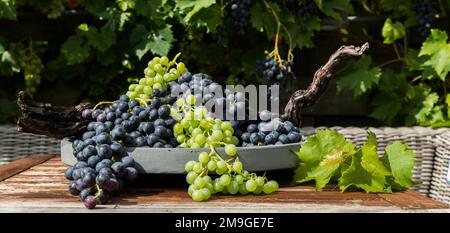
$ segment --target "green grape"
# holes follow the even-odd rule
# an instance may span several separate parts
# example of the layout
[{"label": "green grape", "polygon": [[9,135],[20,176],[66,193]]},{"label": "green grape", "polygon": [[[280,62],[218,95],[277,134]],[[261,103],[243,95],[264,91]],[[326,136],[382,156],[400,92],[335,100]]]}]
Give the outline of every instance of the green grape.
[{"label": "green grape", "polygon": [[178,72],[183,73],[185,72],[186,68],[185,69],[185,64],[181,62],[177,64],[177,68]]},{"label": "green grape", "polygon": [[237,193],[239,190],[239,186],[236,181],[231,181],[228,187],[227,188],[228,193],[232,194],[232,195]]},{"label": "green grape", "polygon": [[206,183],[208,183],[212,182],[212,180],[210,176],[206,175],[202,177],[204,178],[202,179],[204,179]]},{"label": "green grape", "polygon": [[206,184],[205,187],[206,188],[210,191],[211,194],[215,193],[215,191],[214,186],[212,182],[210,182]]},{"label": "green grape", "polygon": [[207,188],[203,188],[200,190],[203,194],[203,200],[207,200],[211,197],[211,193],[209,189]]},{"label": "green grape", "polygon": [[239,185],[244,183],[244,179],[242,175],[238,174],[234,177],[234,179]]},{"label": "green grape", "polygon": [[195,191],[194,185],[189,185],[188,191],[188,195],[192,197],[192,193]]},{"label": "green grape", "polygon": [[222,186],[226,186],[230,184],[231,180],[230,176],[227,174],[225,174],[220,177],[220,181]]},{"label": "green grape", "polygon": [[222,131],[218,130],[213,130],[211,137],[212,137],[214,141],[219,142],[223,139],[223,136]]},{"label": "green grape", "polygon": [[270,183],[273,187],[273,191],[277,191],[279,188],[279,186],[277,182],[273,180],[270,181],[266,183]]},{"label": "green grape", "polygon": [[238,145],[239,144],[239,140],[236,136],[232,136],[231,139],[232,144],[234,145]]},{"label": "green grape", "polygon": [[244,170],[242,173],[243,178],[248,178],[250,174],[249,173],[248,171]]},{"label": "green grape", "polygon": [[213,171],[217,169],[217,163],[215,161],[211,160],[210,160],[207,165],[207,167],[209,171]]},{"label": "green grape", "polygon": [[195,141],[201,145],[205,144],[206,142],[206,138],[203,134],[199,134],[195,136]]},{"label": "green grape", "polygon": [[145,86],[143,90],[143,93],[149,96],[150,96],[152,92],[152,88],[149,86]]},{"label": "green grape", "polygon": [[190,127],[190,122],[188,120],[184,119],[183,118],[180,122],[180,124],[184,127],[182,128],[186,129]]},{"label": "green grape", "polygon": [[243,165],[242,162],[238,161],[235,161],[232,166],[233,170],[238,173],[242,172]]},{"label": "green grape", "polygon": [[234,131],[233,130],[233,128],[230,122],[226,121],[225,122],[221,122],[221,129],[225,131],[226,130]]},{"label": "green grape", "polygon": [[179,107],[181,107],[185,105],[185,102],[183,98],[178,98],[176,101],[176,105]]},{"label": "green grape", "polygon": [[245,195],[249,193],[249,192],[246,187],[246,183],[243,183],[239,185],[239,192],[240,194]]},{"label": "green grape", "polygon": [[193,184],[196,189],[200,189],[204,187],[206,185],[206,181],[202,178],[204,177],[200,177],[200,176],[196,178]]},{"label": "green grape", "polygon": [[180,123],[176,123],[173,128],[173,132],[177,134],[181,134],[183,131],[183,127]]},{"label": "green grape", "polygon": [[204,197],[204,192],[203,192],[199,190],[195,190],[192,194],[192,199],[195,201],[199,202],[204,200],[205,196]]},{"label": "green grape", "polygon": [[263,189],[262,187],[264,186],[257,186],[257,187],[253,192],[254,194],[258,194],[257,195],[262,193]]},{"label": "green grape", "polygon": [[134,91],[137,93],[142,93],[144,88],[144,86],[139,84],[137,85],[136,86]]},{"label": "green grape", "polygon": [[164,56],[162,58],[161,56],[160,63],[161,65],[168,66],[169,65],[169,61],[168,57]]},{"label": "green grape", "polygon": [[225,170],[227,169],[227,165],[226,162],[225,162],[221,160],[217,162],[217,169],[220,170]]},{"label": "green grape", "polygon": [[134,91],[136,87],[136,84],[130,84],[128,91],[129,90],[130,91]]},{"label": "green grape", "polygon": [[185,165],[185,170],[186,172],[190,172],[193,171],[193,168],[196,163],[195,161],[188,161]]},{"label": "green grape", "polygon": [[203,133],[202,129],[198,128],[194,128],[192,131],[192,133],[191,133],[193,137],[197,136],[198,135],[203,135]]},{"label": "green grape", "polygon": [[189,146],[192,148],[196,149],[201,148],[201,145],[196,142],[194,142]]},{"label": "green grape", "polygon": [[263,191],[265,194],[269,194],[275,191],[273,185],[270,183],[268,182],[264,184],[263,187]]},{"label": "green grape", "polygon": [[199,175],[195,172],[192,171],[188,173],[186,177],[186,180],[188,184],[193,184],[198,176]]},{"label": "green grape", "polygon": [[246,189],[250,192],[254,192],[256,190],[257,186],[256,182],[253,180],[251,179],[249,180],[245,183],[246,187]]},{"label": "green grape", "polygon": [[213,184],[215,192],[221,192],[224,188],[221,184],[220,179],[215,179]]},{"label": "green grape", "polygon": [[186,98],[186,103],[190,105],[194,105],[196,101],[194,96],[192,95],[188,95]]},{"label": "green grape", "polygon": [[202,172],[203,168],[201,163],[195,163],[193,167],[193,171],[199,174],[200,173]]},{"label": "green grape", "polygon": [[154,78],[154,80],[153,80],[155,84],[158,83],[158,84],[162,84],[164,81],[163,77],[161,75],[157,74]]},{"label": "green grape", "polygon": [[255,178],[255,183],[256,181],[257,186],[263,186],[265,182],[263,177],[258,176],[258,177]]},{"label": "green grape", "polygon": [[233,131],[228,129],[227,129],[223,131],[225,137],[227,137],[231,138],[233,135]]},{"label": "green grape", "polygon": [[159,74],[161,74],[163,70],[163,68],[161,64],[158,63],[154,65],[153,69]]},{"label": "green grape", "polygon": [[152,86],[153,88],[154,89],[162,89],[163,87],[160,83],[156,83]]},{"label": "green grape", "polygon": [[207,152],[203,151],[204,152],[201,152],[198,158],[198,159],[201,163],[205,163],[205,164],[209,162],[210,158],[209,154]]},{"label": "green grape", "polygon": [[225,153],[230,156],[232,156],[236,155],[237,151],[237,150],[236,146],[232,144],[229,144],[225,146]]},{"label": "green grape", "polygon": [[186,138],[185,135],[178,135],[176,138],[177,142],[182,143],[184,142]]}]

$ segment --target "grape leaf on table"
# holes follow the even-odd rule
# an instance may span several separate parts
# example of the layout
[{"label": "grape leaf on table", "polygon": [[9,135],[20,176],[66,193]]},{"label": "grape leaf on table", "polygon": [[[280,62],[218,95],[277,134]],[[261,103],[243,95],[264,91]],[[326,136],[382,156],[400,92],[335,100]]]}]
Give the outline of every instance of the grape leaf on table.
[{"label": "grape leaf on table", "polygon": [[338,92],[339,92],[345,89],[348,89],[353,91],[354,96],[358,96],[365,93],[371,89],[375,85],[379,82],[381,75],[381,69],[377,67],[369,68],[371,61],[371,56],[364,56],[356,61],[351,61],[350,65],[347,66],[344,71],[340,74],[341,78],[338,80],[337,87]]},{"label": "grape leaf on table", "polygon": [[384,156],[382,158],[383,163],[390,169],[393,179],[390,180],[394,181],[389,185],[396,189],[402,189],[411,187],[414,184],[412,180],[412,171],[416,163],[414,158],[415,156],[414,152],[409,149],[407,145],[403,144],[399,141],[395,141],[394,143],[390,144],[386,147]]},{"label": "grape leaf on table", "polygon": [[379,159],[377,151],[377,143],[375,134],[369,131],[368,134],[368,140],[356,154],[352,158],[351,165],[346,170],[342,172],[342,176],[339,180],[339,186],[341,191],[345,191],[348,187],[353,186],[360,188],[369,193],[385,192],[386,177],[391,174]]},{"label": "grape leaf on table", "polygon": [[316,189],[319,190],[323,188],[330,180],[333,175],[338,171],[340,166],[350,157],[355,153],[355,145],[345,139],[343,135],[338,133],[333,130],[318,130],[314,136],[309,137],[307,141],[302,146],[299,152],[296,153],[300,160],[300,164],[296,171],[294,178],[294,182],[304,182],[312,180],[316,180]]}]

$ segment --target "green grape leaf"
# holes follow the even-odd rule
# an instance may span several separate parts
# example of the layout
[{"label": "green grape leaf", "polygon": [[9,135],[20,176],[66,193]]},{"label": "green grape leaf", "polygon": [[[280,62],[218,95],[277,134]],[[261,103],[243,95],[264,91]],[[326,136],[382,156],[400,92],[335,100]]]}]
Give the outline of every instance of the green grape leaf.
[{"label": "green grape leaf", "polygon": [[94,0],[96,1],[88,0],[80,0],[80,3],[86,11],[92,14],[97,15],[101,13],[105,8],[105,1],[103,0]]},{"label": "green grape leaf", "polygon": [[313,35],[314,37],[314,32],[320,30],[320,19],[318,16],[314,16],[310,18],[309,17],[307,25],[301,25],[299,26],[298,22],[288,23],[286,23],[286,27],[291,35],[294,46],[300,49],[305,48],[310,48],[314,46],[314,44],[312,40]]},{"label": "green grape leaf", "polygon": [[350,65],[340,74],[341,77],[337,83],[337,87],[338,93],[345,89],[353,90],[354,96],[358,96],[363,94],[370,90],[374,85],[378,84],[381,76],[381,68],[375,67],[370,69],[369,67],[371,63],[371,56],[364,56],[359,59],[355,61],[351,61]]},{"label": "green grape leaf", "polygon": [[399,186],[404,188],[408,188],[414,185],[412,178],[412,171],[416,164],[415,160],[415,156],[414,152],[410,150],[406,144],[402,144],[400,141],[396,141],[386,146],[385,153],[382,159],[389,169],[390,169],[393,179],[392,187],[398,189]]},{"label": "green grape leaf", "polygon": [[342,20],[341,12],[349,13],[353,13],[353,7],[350,1],[351,0],[314,0],[318,7],[324,14],[333,18],[337,20]]},{"label": "green grape leaf", "polygon": [[136,56],[140,59],[149,51],[155,54],[161,55],[162,56],[167,55],[171,47],[174,40],[173,34],[170,25],[166,25],[166,27],[155,32],[151,32],[146,35],[146,40],[141,41],[136,48]]},{"label": "green grape leaf", "polygon": [[141,41],[143,40],[141,39],[146,37],[148,32],[146,28],[143,24],[137,24],[133,30],[131,31],[130,38],[130,42],[135,43],[137,43]]},{"label": "green grape leaf", "polygon": [[374,108],[372,112],[371,112],[369,116],[381,121],[388,122],[389,122],[398,114],[402,107],[402,102],[394,93],[388,92],[380,92],[376,94],[376,95],[373,99],[372,103],[370,104],[375,107]]},{"label": "green grape leaf", "polygon": [[447,42],[448,38],[447,32],[436,29],[432,29],[430,35],[423,44],[419,52],[419,56],[425,56],[425,55],[429,56],[428,60],[424,62],[423,66],[428,66],[433,68],[438,76],[441,80],[445,80],[447,75],[450,70],[450,43]]},{"label": "green grape leaf", "polygon": [[177,8],[183,11],[186,11],[187,13],[184,18],[184,23],[189,23],[192,17],[199,13],[202,9],[207,8],[217,3],[216,2],[215,0],[181,0],[177,1]]},{"label": "green grape leaf", "polygon": [[147,17],[148,19],[152,19],[153,17],[157,15],[157,10],[158,6],[162,5],[162,2],[153,0],[151,1],[141,0],[137,0],[136,3],[135,10],[138,15],[141,15]]},{"label": "green grape leaf", "polygon": [[97,28],[91,26],[87,28],[87,31],[83,32],[83,35],[85,35],[89,44],[100,51],[100,52],[104,52],[112,46],[116,41],[116,36],[115,32],[111,31],[106,27],[105,26],[100,29],[100,31],[99,32]]},{"label": "green grape leaf", "polygon": [[197,28],[204,27],[207,29],[207,32],[214,33],[216,32],[216,27],[220,24],[221,20],[221,10],[219,5],[215,4],[208,8],[204,9],[194,16],[193,16],[191,20],[192,24],[196,25]]},{"label": "green grape leaf", "polygon": [[380,160],[378,156],[377,149],[377,142],[375,134],[369,131],[368,134],[368,140],[356,154],[352,157],[352,161],[350,166],[344,171],[343,170],[342,176],[339,180],[339,184],[341,191],[345,191],[348,187],[352,186],[352,185],[364,190],[368,193],[372,192],[376,193],[385,191],[386,177],[392,174],[389,171],[383,164]]},{"label": "green grape leaf", "polygon": [[81,63],[85,61],[89,58],[90,52],[90,46],[86,43],[85,43],[83,38],[79,35],[73,35],[68,38],[63,44],[61,48],[61,52],[64,57],[67,61],[67,64],[70,65]]},{"label": "green grape leaf", "polygon": [[446,95],[445,102],[449,107],[450,105],[450,93]]},{"label": "green grape leaf", "polygon": [[300,161],[300,164],[293,179],[297,182],[305,182],[311,180],[316,180],[316,189],[319,190],[323,188],[330,180],[344,161],[355,153],[355,145],[345,139],[344,135],[336,133],[334,130],[318,130],[314,136],[309,137],[307,141],[302,146],[299,152],[296,153]]},{"label": "green grape leaf", "polygon": [[392,18],[387,18],[382,28],[382,36],[384,37],[384,41],[382,41],[386,44],[392,44],[395,40],[403,38],[405,35],[405,29],[404,25],[400,22],[396,21],[398,22],[393,23],[391,19]]},{"label": "green grape leaf", "polygon": [[[276,32],[277,25],[273,15],[266,8],[261,2],[255,2],[251,8],[250,9],[250,13],[251,17],[250,20],[252,24],[252,25],[257,31],[261,32],[265,32],[268,38],[272,38],[273,36]],[[271,6],[274,11],[278,14],[280,13],[280,8],[275,3],[271,3]]]},{"label": "green grape leaf", "polygon": [[433,109],[435,104],[437,103],[439,99],[439,95],[437,93],[433,92],[433,93],[428,94],[424,100],[422,102],[422,106],[419,111],[415,114],[415,117],[418,123],[422,125],[428,125],[430,122],[430,118],[432,118]]},{"label": "green grape leaf", "polygon": [[5,18],[11,20],[17,20],[17,16],[15,6],[15,0],[0,0],[0,19],[3,18]]}]

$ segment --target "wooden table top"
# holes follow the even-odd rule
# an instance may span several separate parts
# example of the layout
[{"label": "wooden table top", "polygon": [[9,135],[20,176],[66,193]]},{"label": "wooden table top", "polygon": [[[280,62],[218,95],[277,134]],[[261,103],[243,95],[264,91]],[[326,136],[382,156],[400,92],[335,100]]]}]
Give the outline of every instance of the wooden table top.
[{"label": "wooden table top", "polygon": [[113,198],[108,204],[98,206],[93,210],[87,210],[77,196],[70,195],[68,191],[68,182],[63,175],[66,165],[62,163],[59,157],[49,156],[44,157],[28,157],[0,167],[0,212],[199,212],[238,212],[242,213],[257,212],[404,212],[449,212],[449,206],[411,190],[390,194],[368,194],[360,192],[352,192],[342,193],[337,190],[325,190],[317,193],[312,186],[297,186],[281,185],[279,191],[270,195],[234,195],[214,195],[209,201],[198,203],[191,200],[187,193],[186,184],[182,184],[185,176],[164,175],[151,176],[141,176],[137,182],[129,187],[118,196]]}]

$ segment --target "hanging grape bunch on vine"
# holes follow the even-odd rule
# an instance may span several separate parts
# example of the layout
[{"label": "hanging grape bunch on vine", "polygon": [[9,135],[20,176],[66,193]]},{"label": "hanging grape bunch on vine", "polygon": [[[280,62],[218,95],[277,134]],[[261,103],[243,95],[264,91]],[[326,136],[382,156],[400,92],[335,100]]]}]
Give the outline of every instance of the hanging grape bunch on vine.
[{"label": "hanging grape bunch on vine", "polygon": [[417,24],[417,28],[419,32],[422,37],[427,37],[430,33],[431,28],[433,28],[435,24],[435,16],[437,12],[432,2],[427,0],[414,0],[412,4],[412,9],[415,13],[415,19]]},{"label": "hanging grape bunch on vine", "polygon": [[250,19],[250,12],[249,12],[252,1],[250,0],[230,0],[228,4],[228,10],[229,14],[233,20],[233,23],[236,28],[236,31],[238,35],[244,35]]}]

